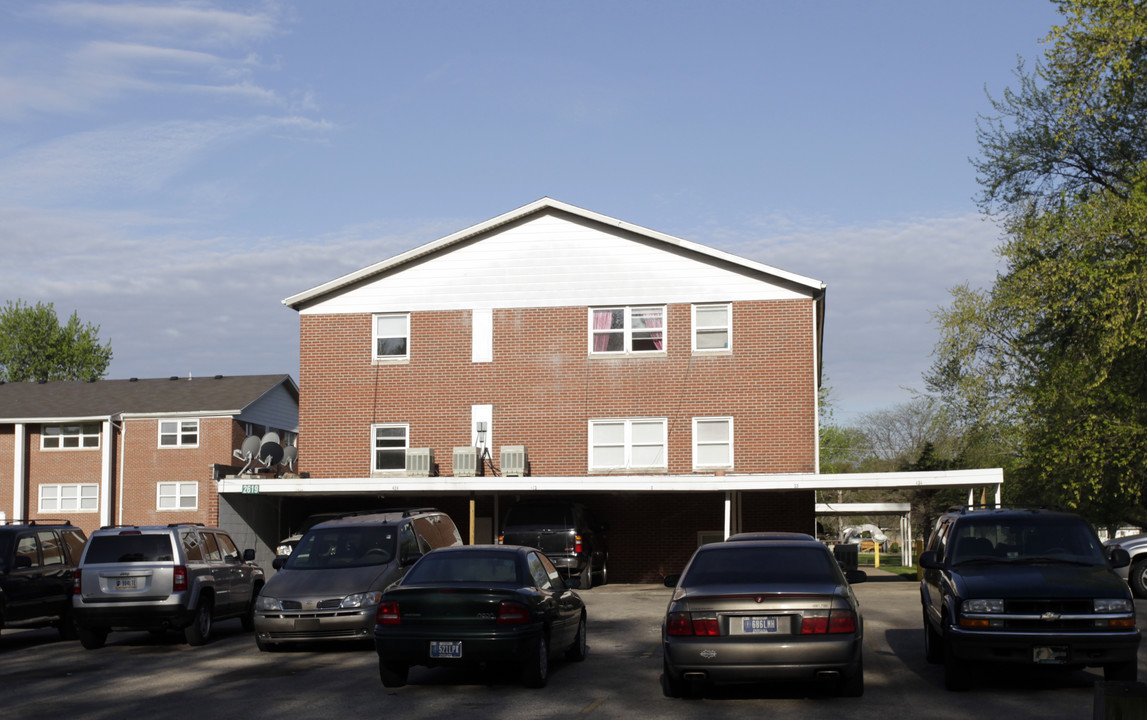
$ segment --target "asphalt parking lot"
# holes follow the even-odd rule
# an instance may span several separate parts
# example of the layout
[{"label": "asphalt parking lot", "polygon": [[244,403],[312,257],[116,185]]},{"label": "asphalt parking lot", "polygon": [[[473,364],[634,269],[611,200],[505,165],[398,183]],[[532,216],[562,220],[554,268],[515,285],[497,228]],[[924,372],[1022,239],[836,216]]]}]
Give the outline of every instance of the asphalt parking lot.
[{"label": "asphalt parking lot", "polygon": [[[53,630],[4,631],[0,639],[0,705],[6,718],[135,719],[182,717],[320,719],[339,717],[415,720],[434,718],[747,718],[856,719],[943,718],[1074,719],[1092,717],[1094,685],[1103,678],[1099,670],[1025,674],[986,668],[968,693],[950,693],[943,689],[941,666],[927,665],[923,657],[917,585],[876,571],[869,582],[856,586],[866,622],[866,693],[858,700],[821,696],[815,687],[765,686],[720,690],[694,701],[663,698],[660,688],[659,622],[671,590],[654,585],[609,585],[582,592],[590,611],[589,656],[584,663],[555,662],[549,685],[543,690],[525,690],[514,677],[449,669],[413,668],[408,687],[392,690],[381,688],[374,651],[368,646],[326,648],[278,653],[260,653],[236,620],[218,623],[214,641],[203,647],[189,648],[176,633],[158,639],[145,632],[113,633],[104,649],[85,652],[77,642],[61,642]],[[1147,601],[1136,601],[1141,627],[1147,627]],[[1140,666],[1147,675],[1147,658],[1140,649]]]}]

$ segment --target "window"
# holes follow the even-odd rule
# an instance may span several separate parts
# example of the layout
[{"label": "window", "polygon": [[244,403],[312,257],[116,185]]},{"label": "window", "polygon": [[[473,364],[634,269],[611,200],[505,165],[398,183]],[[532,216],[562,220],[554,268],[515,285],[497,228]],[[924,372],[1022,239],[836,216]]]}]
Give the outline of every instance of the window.
[{"label": "window", "polygon": [[628,353],[660,352],[665,350],[665,306],[655,306],[653,307],[634,307],[594,308],[590,310],[590,352],[596,354],[611,353],[615,354]]},{"label": "window", "polygon": [[69,425],[45,425],[42,430],[41,439],[41,449],[98,449],[100,445],[100,423],[84,423]]},{"label": "window", "polygon": [[373,471],[406,471],[406,451],[409,447],[408,438],[408,426],[404,424],[373,425],[374,459],[373,457]]},{"label": "window", "polygon": [[51,484],[41,485],[39,489],[39,512],[43,513],[56,512],[98,512],[98,483],[89,484]]},{"label": "window", "polygon": [[376,360],[385,361],[400,361],[409,359],[409,313],[397,314],[375,315],[373,328],[374,356]]},{"label": "window", "polygon": [[157,510],[195,510],[198,506],[198,482],[159,482],[157,486]]},{"label": "window", "polygon": [[731,305],[727,304],[694,305],[692,309],[693,315],[693,351],[715,351],[731,349]]},{"label": "window", "polygon": [[199,429],[199,419],[190,420],[167,420],[159,422],[159,447],[198,447]]},{"label": "window", "polygon": [[666,419],[636,419],[632,420],[603,420],[590,422],[590,471],[646,469],[667,469],[666,434]]},{"label": "window", "polygon": [[693,469],[710,468],[731,468],[733,464],[733,419],[728,417],[693,418]]}]

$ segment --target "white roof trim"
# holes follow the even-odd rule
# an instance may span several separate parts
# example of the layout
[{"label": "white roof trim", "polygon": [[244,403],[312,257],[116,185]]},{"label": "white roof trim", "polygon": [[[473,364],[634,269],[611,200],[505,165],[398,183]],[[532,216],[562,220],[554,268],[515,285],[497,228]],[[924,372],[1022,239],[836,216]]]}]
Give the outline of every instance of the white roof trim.
[{"label": "white roof trim", "polygon": [[430,242],[357,271],[348,274],[282,300],[283,304],[294,309],[315,299],[421,257],[545,209],[555,209],[651,238],[664,243],[786,280],[819,293],[827,287],[824,283],[700,244],[626,222],[555,200],[547,197],[521,207],[437,240]]}]

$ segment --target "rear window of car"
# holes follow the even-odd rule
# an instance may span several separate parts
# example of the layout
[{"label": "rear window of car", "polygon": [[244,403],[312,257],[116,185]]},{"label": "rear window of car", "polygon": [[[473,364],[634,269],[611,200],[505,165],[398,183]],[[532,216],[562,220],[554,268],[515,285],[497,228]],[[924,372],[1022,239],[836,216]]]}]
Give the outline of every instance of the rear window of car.
[{"label": "rear window of car", "polygon": [[747,547],[738,545],[707,549],[698,552],[680,583],[682,587],[735,584],[787,584],[836,582],[838,578],[833,559],[827,551],[820,547],[803,547],[772,545],[765,547]]},{"label": "rear window of car", "polygon": [[504,527],[566,527],[572,524],[572,520],[568,506],[556,505],[539,505],[535,506],[514,506],[508,511]]},{"label": "rear window of car", "polygon": [[408,573],[402,582],[403,585],[420,584],[480,583],[510,585],[517,587],[522,585],[516,556],[509,553],[490,553],[468,552],[466,553],[454,553],[430,554],[421,559]]},{"label": "rear window of car", "polygon": [[170,536],[166,534],[129,534],[127,535],[98,535],[90,539],[85,562],[89,564],[155,562],[169,562],[173,560],[173,554]]}]

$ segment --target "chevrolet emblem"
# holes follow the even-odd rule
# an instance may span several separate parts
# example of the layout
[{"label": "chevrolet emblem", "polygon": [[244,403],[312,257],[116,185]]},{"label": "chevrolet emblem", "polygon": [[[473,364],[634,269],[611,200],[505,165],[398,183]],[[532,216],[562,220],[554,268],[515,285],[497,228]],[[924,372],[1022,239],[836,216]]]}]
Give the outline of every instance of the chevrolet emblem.
[{"label": "chevrolet emblem", "polygon": [[1061,616],[1059,613],[1048,611],[1050,612],[1044,612],[1040,617],[1041,620],[1045,622],[1055,622],[1060,620]]}]

